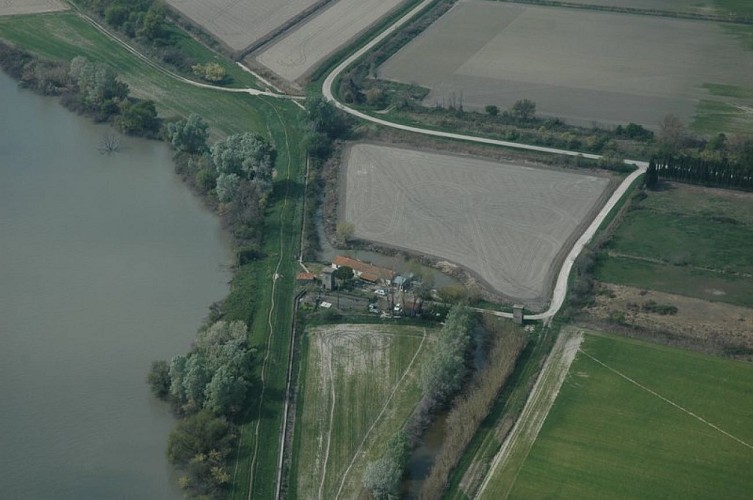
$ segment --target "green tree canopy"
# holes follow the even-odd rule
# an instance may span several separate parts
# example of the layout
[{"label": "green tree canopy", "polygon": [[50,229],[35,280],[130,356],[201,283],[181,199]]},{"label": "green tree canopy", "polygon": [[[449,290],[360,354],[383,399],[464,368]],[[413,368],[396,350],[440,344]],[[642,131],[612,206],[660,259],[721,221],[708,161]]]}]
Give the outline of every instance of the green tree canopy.
[{"label": "green tree canopy", "polygon": [[180,120],[176,122],[169,123],[167,127],[168,135],[170,141],[173,146],[180,151],[194,154],[201,153],[207,150],[208,129],[208,125],[201,116],[192,112],[187,120]]},{"label": "green tree canopy", "polygon": [[117,118],[115,122],[117,127],[124,133],[136,135],[146,135],[151,136],[156,135],[160,127],[160,122],[154,101],[147,100],[133,104],[129,101],[123,101],[120,106],[121,114]]},{"label": "green tree canopy", "polygon": [[230,135],[225,140],[215,143],[211,148],[211,155],[218,174],[235,174],[244,179],[251,180],[265,186],[271,186],[272,173],[276,152],[275,148],[260,136],[252,133]]}]

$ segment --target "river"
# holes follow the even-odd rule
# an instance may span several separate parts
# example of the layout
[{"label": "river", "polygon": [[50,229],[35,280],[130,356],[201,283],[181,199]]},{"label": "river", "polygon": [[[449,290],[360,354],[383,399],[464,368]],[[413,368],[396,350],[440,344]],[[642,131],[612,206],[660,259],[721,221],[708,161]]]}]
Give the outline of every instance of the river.
[{"label": "river", "polygon": [[165,457],[167,436],[175,422],[166,405],[152,398],[144,380],[152,360],[168,358],[187,349],[210,304],[227,295],[232,249],[218,222],[174,175],[170,151],[163,143],[122,137],[121,151],[107,156],[97,152],[103,136],[112,129],[69,113],[54,100],[17,89],[15,82],[0,71],[0,493],[3,498],[44,499],[120,498],[137,499],[178,499],[181,495]]}]

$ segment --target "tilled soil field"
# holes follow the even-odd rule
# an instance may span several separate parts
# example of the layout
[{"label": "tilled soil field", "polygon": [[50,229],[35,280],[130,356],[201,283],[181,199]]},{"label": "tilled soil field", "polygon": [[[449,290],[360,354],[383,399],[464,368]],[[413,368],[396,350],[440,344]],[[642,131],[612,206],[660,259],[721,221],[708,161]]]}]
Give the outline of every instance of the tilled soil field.
[{"label": "tilled soil field", "polygon": [[557,116],[577,125],[639,123],[654,129],[666,114],[674,114],[687,124],[694,118],[699,102],[712,101],[724,106],[749,105],[748,101],[713,94],[705,87],[711,83],[743,90],[751,87],[749,75],[753,73],[753,58],[740,33],[718,23],[662,17],[471,0],[459,2],[451,11],[391,58],[377,70],[381,78],[429,87],[432,91],[423,102],[427,105],[462,104],[465,109],[481,110],[490,103],[507,109],[517,100],[527,98],[537,103],[537,111],[546,116]]},{"label": "tilled soil field", "polygon": [[177,10],[223,42],[233,50],[242,50],[268,35],[305,11],[317,5],[322,0],[291,0],[285,1],[267,0],[166,0],[168,4]]},{"label": "tilled soil field", "polygon": [[70,7],[62,0],[0,0],[0,16],[31,14],[66,10]]},{"label": "tilled soil field", "polygon": [[294,81],[304,75],[320,62],[340,48],[405,1],[406,0],[339,0],[293,31],[263,49],[254,59],[287,80]]},{"label": "tilled soil field", "polygon": [[609,184],[609,178],[525,166],[375,144],[357,143],[345,151],[345,202],[341,203],[343,219],[354,224],[356,237],[386,245],[446,259],[470,270],[499,293],[533,306],[540,306],[546,302],[558,258],[565,253],[573,239],[592,217],[603,201]]}]

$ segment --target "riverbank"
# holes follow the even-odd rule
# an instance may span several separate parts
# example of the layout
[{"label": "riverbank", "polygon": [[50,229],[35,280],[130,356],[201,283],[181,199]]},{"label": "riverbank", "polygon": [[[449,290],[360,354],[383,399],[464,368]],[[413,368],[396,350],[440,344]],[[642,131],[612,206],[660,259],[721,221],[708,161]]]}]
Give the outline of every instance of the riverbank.
[{"label": "riverbank", "polygon": [[67,60],[78,55],[117,67],[136,95],[155,99],[161,118],[186,116],[192,111],[204,116],[210,126],[212,138],[249,130],[269,138],[277,148],[276,175],[264,216],[264,234],[260,259],[236,268],[229,295],[222,302],[221,311],[225,319],[242,319],[249,324],[251,342],[257,347],[259,355],[257,394],[259,405],[250,412],[243,427],[237,455],[237,464],[230,464],[234,471],[233,494],[246,499],[250,488],[256,496],[273,497],[274,471],[279,445],[277,441],[282,409],[273,399],[283,397],[288,354],[293,291],[300,232],[300,214],[303,195],[302,178],[305,159],[301,137],[302,111],[292,103],[238,93],[228,93],[194,87],[173,79],[141,60],[73,14],[64,14],[14,18],[12,24],[0,18],[0,36],[45,57]]},{"label": "riverbank", "polygon": [[102,155],[97,151],[102,135],[112,130],[70,113],[53,100],[18,89],[15,82],[3,73],[0,78],[0,222],[0,329],[3,341],[0,351],[1,449],[0,489],[7,498],[182,498],[165,457],[165,443],[174,421],[166,406],[150,397],[144,378],[152,360],[186,350],[209,305],[227,295],[233,251],[216,217],[186,190],[172,171],[170,150],[159,142],[121,136],[121,153]]}]

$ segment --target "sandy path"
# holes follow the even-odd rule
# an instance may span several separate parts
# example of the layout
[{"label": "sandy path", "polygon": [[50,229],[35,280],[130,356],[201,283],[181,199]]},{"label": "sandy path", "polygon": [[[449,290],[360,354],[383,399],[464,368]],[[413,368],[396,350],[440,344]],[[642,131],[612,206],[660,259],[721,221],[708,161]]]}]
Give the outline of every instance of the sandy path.
[{"label": "sandy path", "polygon": [[[572,329],[565,329],[560,334],[534,386],[523,410],[515,425],[492,462],[485,478],[475,498],[483,497],[487,486],[497,470],[506,465],[511,457],[520,458],[512,465],[519,467],[515,473],[516,477],[537,437],[556,398],[583,340],[582,332]],[[514,479],[510,483],[505,495],[506,498],[514,483]]]}]

